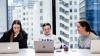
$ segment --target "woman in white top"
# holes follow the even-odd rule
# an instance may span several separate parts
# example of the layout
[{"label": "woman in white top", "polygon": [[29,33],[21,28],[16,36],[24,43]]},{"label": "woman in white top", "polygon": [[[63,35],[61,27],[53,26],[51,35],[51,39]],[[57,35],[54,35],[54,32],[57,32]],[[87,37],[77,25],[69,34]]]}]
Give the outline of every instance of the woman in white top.
[{"label": "woman in white top", "polygon": [[57,36],[52,34],[51,31],[51,25],[48,23],[44,23],[43,26],[43,33],[44,34],[40,35],[39,40],[41,41],[45,40],[46,41],[54,41],[54,45],[55,49],[57,49],[61,47],[61,43]]},{"label": "woman in white top", "polygon": [[90,49],[91,44],[91,40],[99,39],[98,38],[96,35],[95,31],[92,30],[89,24],[86,20],[81,20],[77,22],[77,28],[78,32],[80,35],[78,43],[78,47],[82,49]]}]

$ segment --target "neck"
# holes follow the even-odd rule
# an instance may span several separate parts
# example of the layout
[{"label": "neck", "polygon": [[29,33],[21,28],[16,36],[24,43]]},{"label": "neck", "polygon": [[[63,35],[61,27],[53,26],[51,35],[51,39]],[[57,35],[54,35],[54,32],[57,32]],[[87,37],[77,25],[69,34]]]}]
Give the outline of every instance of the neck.
[{"label": "neck", "polygon": [[46,34],[44,33],[45,36],[48,36],[52,34],[50,33]]},{"label": "neck", "polygon": [[85,36],[89,36],[90,32],[84,32],[83,35]]},{"label": "neck", "polygon": [[51,34],[46,34],[44,35],[49,36]]}]

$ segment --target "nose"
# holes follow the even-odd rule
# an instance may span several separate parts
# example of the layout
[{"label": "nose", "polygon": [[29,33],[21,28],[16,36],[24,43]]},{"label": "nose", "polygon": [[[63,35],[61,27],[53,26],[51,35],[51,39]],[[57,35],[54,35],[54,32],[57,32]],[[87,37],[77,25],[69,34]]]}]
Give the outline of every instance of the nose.
[{"label": "nose", "polygon": [[45,31],[48,32],[48,30]]}]

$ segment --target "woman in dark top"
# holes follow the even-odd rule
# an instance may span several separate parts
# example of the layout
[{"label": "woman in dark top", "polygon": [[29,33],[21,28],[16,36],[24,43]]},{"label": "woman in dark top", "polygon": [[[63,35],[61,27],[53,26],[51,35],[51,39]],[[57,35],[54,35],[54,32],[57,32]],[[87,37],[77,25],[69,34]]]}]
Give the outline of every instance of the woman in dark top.
[{"label": "woman in dark top", "polygon": [[21,22],[18,20],[14,20],[14,21],[10,30],[4,33],[0,40],[0,42],[19,42],[19,48],[27,48],[27,33],[22,29]]}]

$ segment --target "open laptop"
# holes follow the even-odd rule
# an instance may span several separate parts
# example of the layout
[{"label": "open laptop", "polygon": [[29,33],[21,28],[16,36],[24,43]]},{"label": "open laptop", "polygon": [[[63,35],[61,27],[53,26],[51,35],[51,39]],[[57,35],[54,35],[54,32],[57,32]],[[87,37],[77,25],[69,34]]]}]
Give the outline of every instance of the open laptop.
[{"label": "open laptop", "polygon": [[19,51],[19,46],[18,42],[0,42],[0,54],[5,54],[14,53],[18,53]]},{"label": "open laptop", "polygon": [[53,53],[54,51],[54,42],[52,41],[49,42],[48,40],[48,42],[44,41],[34,41],[35,51],[37,53]]},{"label": "open laptop", "polygon": [[100,40],[91,40],[91,53],[96,54],[100,54]]}]

